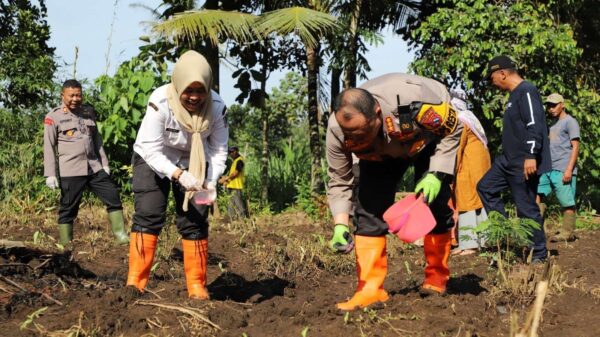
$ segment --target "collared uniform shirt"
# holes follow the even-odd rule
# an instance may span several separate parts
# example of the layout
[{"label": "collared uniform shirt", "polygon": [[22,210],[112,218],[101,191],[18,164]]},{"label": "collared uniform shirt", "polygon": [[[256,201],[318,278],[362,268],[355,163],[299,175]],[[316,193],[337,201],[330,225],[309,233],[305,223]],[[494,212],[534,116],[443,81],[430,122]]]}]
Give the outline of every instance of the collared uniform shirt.
[{"label": "collared uniform shirt", "polygon": [[104,166],[108,166],[108,162],[96,124],[96,117],[93,107],[85,105],[72,112],[63,104],[46,115],[44,122],[44,176],[59,176],[63,177],[80,176],[86,176],[101,170]]},{"label": "collared uniform shirt", "polygon": [[[158,176],[162,178],[166,177],[170,179],[177,168],[187,169],[189,165],[192,135],[179,124],[169,106],[167,98],[167,84],[156,89],[149,98],[149,104],[139,130],[134,146],[134,151],[139,154]],[[226,121],[226,106],[221,98],[216,92],[212,90],[212,110],[213,118],[208,128],[201,133],[205,155],[208,166],[206,178],[206,182],[216,182],[225,169],[225,163],[227,158],[228,128]]]},{"label": "collared uniform shirt", "polygon": [[[437,135],[415,124],[415,135],[409,141],[401,141],[392,136],[399,128],[397,95],[400,95],[400,105],[408,105],[413,102],[420,102],[436,104],[443,102],[450,102],[450,96],[445,86],[437,81],[416,75],[397,73],[391,73],[373,79],[364,83],[361,88],[370,92],[378,102],[382,111],[382,131],[383,137],[378,137],[375,145],[369,154],[354,154],[362,160],[380,160],[384,157],[411,159],[431,142],[436,142],[435,154],[430,158],[429,171],[446,173],[450,175],[454,174],[457,149],[463,128],[461,123],[456,119],[452,132],[444,136]],[[327,194],[330,208],[333,216],[343,213],[350,213],[352,206],[352,185],[354,178],[352,171],[352,153],[345,148],[344,141],[344,136],[334,114],[329,117],[326,139],[326,145],[329,181]]]}]

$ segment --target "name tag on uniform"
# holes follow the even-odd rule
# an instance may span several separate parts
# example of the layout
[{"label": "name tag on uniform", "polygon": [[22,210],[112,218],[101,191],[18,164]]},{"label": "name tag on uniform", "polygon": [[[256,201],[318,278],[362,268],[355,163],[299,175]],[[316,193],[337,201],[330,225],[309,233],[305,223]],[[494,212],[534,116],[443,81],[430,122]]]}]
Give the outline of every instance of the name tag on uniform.
[{"label": "name tag on uniform", "polygon": [[175,129],[171,128],[166,128],[166,131],[177,133],[181,132],[180,131],[180,130]]}]

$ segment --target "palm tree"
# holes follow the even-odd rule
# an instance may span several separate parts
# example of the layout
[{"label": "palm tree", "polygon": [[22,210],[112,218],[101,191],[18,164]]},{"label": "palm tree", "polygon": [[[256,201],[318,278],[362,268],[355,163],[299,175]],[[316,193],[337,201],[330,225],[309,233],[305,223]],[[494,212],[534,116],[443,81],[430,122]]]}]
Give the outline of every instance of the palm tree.
[{"label": "palm tree", "polygon": [[[323,189],[323,180],[321,174],[322,145],[319,127],[318,80],[320,61],[320,39],[324,36],[332,33],[339,29],[335,17],[323,12],[304,7],[292,7],[277,10],[263,14],[259,19],[257,29],[260,33],[266,36],[273,34],[282,35],[295,34],[300,38],[306,49],[307,82],[308,90],[308,104],[309,108],[308,115],[310,133],[309,140],[312,157],[311,170],[311,188],[313,192],[318,192]],[[313,6],[312,1],[308,1],[308,7]]]},{"label": "palm tree", "polygon": [[203,53],[210,65],[213,71],[213,85],[218,91],[219,81],[219,58],[218,49],[219,41],[229,39],[234,40],[241,43],[255,40],[257,35],[253,28],[253,25],[257,18],[255,15],[233,11],[228,11],[212,9],[204,9],[200,10],[191,10],[176,14],[167,20],[158,24],[153,27],[153,31],[161,36],[166,38],[173,37],[176,44],[181,45],[193,45],[193,41],[200,39],[206,41],[206,48]]}]

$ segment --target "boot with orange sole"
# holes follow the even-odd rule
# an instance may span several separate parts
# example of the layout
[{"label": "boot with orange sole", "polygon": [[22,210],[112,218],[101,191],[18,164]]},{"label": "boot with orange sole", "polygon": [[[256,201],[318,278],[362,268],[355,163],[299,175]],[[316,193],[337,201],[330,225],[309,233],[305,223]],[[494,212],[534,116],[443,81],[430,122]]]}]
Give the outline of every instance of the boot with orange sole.
[{"label": "boot with orange sole", "polygon": [[363,308],[374,303],[387,301],[389,297],[388,293],[383,289],[383,285],[387,272],[387,261],[386,240],[386,236],[374,237],[363,236],[355,235],[355,247],[358,281],[357,290],[351,299],[346,302],[339,303],[335,306],[340,310],[349,311],[359,308]]},{"label": "boot with orange sole", "polygon": [[438,294],[442,295],[446,293],[446,286],[449,276],[448,260],[451,248],[452,234],[450,231],[442,234],[429,234],[425,236],[424,243],[424,250],[427,263],[425,270],[425,279],[420,289],[421,294],[426,295]]},{"label": "boot with orange sole", "polygon": [[182,243],[184,259],[184,268],[188,293],[190,298],[205,300],[210,298],[206,288],[206,273],[208,249],[207,239],[199,240],[187,240],[183,239]]},{"label": "boot with orange sole", "polygon": [[136,232],[132,232],[130,236],[129,263],[129,268],[126,286],[133,286],[143,293],[148,280],[156,249],[158,236],[154,235]]}]

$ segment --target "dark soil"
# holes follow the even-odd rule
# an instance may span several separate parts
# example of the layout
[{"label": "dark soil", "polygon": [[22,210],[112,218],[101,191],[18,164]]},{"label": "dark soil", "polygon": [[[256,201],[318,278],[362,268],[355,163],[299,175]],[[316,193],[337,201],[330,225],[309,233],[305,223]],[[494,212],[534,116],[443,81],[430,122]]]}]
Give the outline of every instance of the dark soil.
[{"label": "dark soil", "polygon": [[[394,257],[389,259],[389,273],[385,285],[392,298],[380,308],[354,311],[348,314],[337,312],[334,304],[353,295],[356,279],[354,272],[342,275],[322,269],[318,274],[286,276],[291,273],[266,273],[261,262],[254,260],[247,247],[263,244],[266,251],[288,244],[288,237],[275,234],[285,232],[308,237],[316,233],[329,237],[327,225],[314,223],[302,217],[285,215],[264,220],[257,225],[260,230],[245,237],[242,245],[239,233],[226,226],[213,226],[209,243],[208,289],[211,301],[188,300],[186,290],[180,251],[174,248],[160,264],[150,279],[147,292],[141,296],[125,287],[128,247],[113,246],[105,228],[101,238],[91,242],[78,238],[69,252],[60,251],[48,244],[43,249],[28,242],[25,248],[0,248],[0,336],[237,336],[510,336],[511,313],[515,313],[521,327],[528,308],[497,296],[498,277],[488,257],[475,255],[451,257],[451,277],[448,296],[422,298],[416,290],[423,277],[424,260],[421,247],[390,246]],[[598,232],[578,232],[578,240],[570,243],[550,243],[556,262],[563,274],[560,284],[552,290],[546,299],[539,335],[544,337],[583,336],[599,335],[600,323],[597,307],[600,297],[600,254],[596,240]],[[3,224],[2,240],[30,240],[38,227],[11,223]],[[46,224],[42,228],[48,235],[55,235],[54,225]],[[388,236],[388,243],[398,238]],[[43,308],[39,315],[29,316]]]}]

